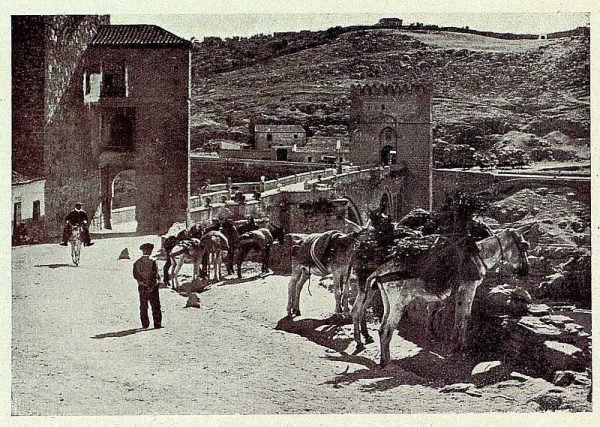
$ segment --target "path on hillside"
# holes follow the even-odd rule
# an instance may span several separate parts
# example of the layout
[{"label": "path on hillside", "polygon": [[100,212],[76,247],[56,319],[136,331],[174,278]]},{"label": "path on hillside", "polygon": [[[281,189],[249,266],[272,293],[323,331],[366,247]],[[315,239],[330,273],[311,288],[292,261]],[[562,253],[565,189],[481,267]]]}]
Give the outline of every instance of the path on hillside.
[{"label": "path on hillside", "polygon": [[157,245],[158,237],[131,237],[97,240],[95,246],[84,249],[80,267],[71,267],[67,249],[54,244],[13,248],[12,314],[12,410],[14,415],[69,415],[289,413],[366,413],[498,411],[525,411],[533,408],[526,402],[533,394],[551,386],[543,380],[534,380],[528,387],[516,381],[503,387],[492,385],[482,388],[482,397],[458,393],[441,394],[437,389],[445,383],[467,380],[474,361],[451,362],[397,337],[393,340],[392,356],[401,364],[382,371],[374,364],[378,357],[377,343],[358,356],[352,356],[350,326],[340,327],[326,320],[333,306],[333,295],[313,281],[310,295],[305,291],[302,301],[304,317],[292,322],[281,319],[285,311],[288,278],[279,276],[239,281],[232,280],[201,294],[201,309],[185,308],[185,298],[167,289],[161,290],[165,329],[139,331],[137,289],[131,277],[132,260],[117,261],[118,254],[126,246],[135,260],[140,242],[151,240]]}]

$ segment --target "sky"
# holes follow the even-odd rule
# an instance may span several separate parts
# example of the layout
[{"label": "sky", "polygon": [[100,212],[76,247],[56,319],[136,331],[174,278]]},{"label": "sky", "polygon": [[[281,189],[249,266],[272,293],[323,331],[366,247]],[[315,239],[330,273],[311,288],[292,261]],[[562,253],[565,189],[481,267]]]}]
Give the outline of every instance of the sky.
[{"label": "sky", "polygon": [[201,39],[207,36],[227,37],[232,36],[249,36],[260,33],[270,34],[276,31],[321,30],[339,25],[344,26],[359,24],[373,24],[383,17],[398,17],[403,19],[405,24],[416,22],[446,26],[469,27],[473,29],[490,31],[539,34],[572,29],[589,23],[589,14],[578,12],[557,12],[538,13],[361,13],[275,13],[271,14],[255,13],[209,14],[185,15],[133,14],[111,14],[111,24],[153,24],[158,25],[186,39]]}]

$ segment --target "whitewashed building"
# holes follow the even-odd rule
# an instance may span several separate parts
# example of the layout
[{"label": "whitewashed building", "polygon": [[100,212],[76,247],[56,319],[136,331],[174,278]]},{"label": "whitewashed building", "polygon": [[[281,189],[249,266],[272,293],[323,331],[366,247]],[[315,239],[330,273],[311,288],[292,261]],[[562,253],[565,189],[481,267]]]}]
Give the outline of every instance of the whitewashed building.
[{"label": "whitewashed building", "polygon": [[34,240],[41,240],[44,231],[45,201],[45,186],[46,180],[43,178],[27,178],[13,171],[12,178],[11,215],[11,234],[13,237],[13,242],[22,240],[23,229],[27,237]]}]

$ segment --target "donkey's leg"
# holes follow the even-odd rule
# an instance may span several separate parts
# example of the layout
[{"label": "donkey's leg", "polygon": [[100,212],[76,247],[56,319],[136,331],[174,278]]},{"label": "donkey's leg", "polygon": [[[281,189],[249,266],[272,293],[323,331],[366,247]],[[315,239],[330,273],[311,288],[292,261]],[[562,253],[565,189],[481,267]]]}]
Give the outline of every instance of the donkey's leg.
[{"label": "donkey's leg", "polygon": [[216,259],[216,269],[218,269],[218,276],[217,280],[220,281],[222,277],[222,272],[221,268],[222,262],[222,253],[219,249],[215,255]]},{"label": "donkey's leg", "polygon": [[390,343],[394,332],[397,328],[407,305],[410,301],[410,297],[403,288],[407,285],[406,281],[401,282],[390,282],[383,284],[378,284],[382,297],[384,308],[384,314],[380,331],[380,347],[381,357],[380,364],[383,368],[391,362],[390,351]]},{"label": "donkey's leg", "polygon": [[171,265],[171,257],[167,253],[167,258],[165,263],[163,267],[163,275],[164,279],[163,279],[165,286],[168,286],[170,281],[169,276],[169,272]]},{"label": "donkey's leg", "polygon": [[341,276],[337,268],[335,268],[333,274],[334,287],[335,307],[335,314],[337,315],[342,313],[342,287],[343,285]]},{"label": "donkey's leg", "polygon": [[263,265],[262,269],[263,273],[268,273],[269,271],[269,261],[271,245],[266,245],[263,252]]},{"label": "donkey's leg", "polygon": [[244,247],[239,249],[239,255],[237,265],[237,274],[239,279],[243,278],[242,277],[242,272],[241,267],[244,260],[250,249],[250,247],[248,246],[244,246]]},{"label": "donkey's leg", "polygon": [[[359,285],[358,294],[351,311],[353,321],[354,337],[355,341],[357,345],[357,349],[364,347],[360,335],[361,319],[364,318],[363,312],[366,306],[365,304],[367,300],[367,293],[368,287],[363,288],[363,287]],[[367,286],[369,286],[369,282],[367,280]]]},{"label": "donkey's leg", "polygon": [[234,262],[234,255],[235,251],[233,243],[231,243],[229,248],[227,252],[227,273],[229,274],[233,274],[234,272],[234,266],[233,268]]},{"label": "donkey's leg", "polygon": [[291,317],[296,314],[295,311],[295,303],[296,287],[302,273],[302,266],[292,264],[292,272],[288,286],[288,297],[287,314]]},{"label": "donkey's leg", "polygon": [[360,317],[359,317],[361,333],[365,339],[365,343],[369,344],[374,342],[374,339],[369,335],[366,319],[366,309],[370,306],[373,299],[374,291],[370,285],[366,289],[366,294],[364,298],[360,312]]},{"label": "donkey's leg", "polygon": [[174,290],[176,286],[176,280],[177,278],[175,273],[177,265],[177,258],[172,256],[171,260],[170,275],[171,282],[171,286]]},{"label": "donkey's leg", "polygon": [[482,281],[481,279],[476,281],[472,281],[464,282],[459,286],[455,296],[455,316],[454,335],[457,339],[459,349],[466,350],[468,343],[468,335],[472,304],[474,299],[477,288]]},{"label": "donkey's leg", "polygon": [[340,275],[340,287],[342,291],[342,308],[343,316],[346,318],[350,317],[349,299],[350,285],[350,276],[348,273],[347,269],[345,270],[347,271]]},{"label": "donkey's leg", "polygon": [[294,308],[297,315],[301,315],[299,306],[300,300],[300,296],[302,288],[305,283],[308,279],[310,275],[309,271],[306,267],[302,266],[301,270],[301,274],[298,281],[296,285],[294,303],[295,301]]},{"label": "donkey's leg", "polygon": [[178,291],[179,289],[179,284],[178,275],[180,270],[184,263],[185,259],[183,256],[178,259],[175,259],[175,265],[173,273],[173,281],[175,290]]}]

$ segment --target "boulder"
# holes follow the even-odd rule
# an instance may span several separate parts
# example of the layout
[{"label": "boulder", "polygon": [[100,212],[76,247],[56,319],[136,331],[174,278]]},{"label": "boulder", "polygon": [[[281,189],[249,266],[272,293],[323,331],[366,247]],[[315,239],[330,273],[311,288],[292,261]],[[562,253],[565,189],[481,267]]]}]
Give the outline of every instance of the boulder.
[{"label": "boulder", "polygon": [[544,341],[544,345],[542,348],[543,353],[541,355],[547,369],[551,371],[564,370],[572,370],[583,369],[585,366],[585,359],[583,351],[580,348],[568,343],[560,342],[552,340]]},{"label": "boulder", "polygon": [[549,143],[553,145],[563,145],[568,144],[571,142],[571,138],[563,133],[557,130],[549,133],[544,136],[543,139]]},{"label": "boulder", "polygon": [[573,371],[558,371],[554,373],[553,384],[558,386],[563,387],[570,385],[574,381],[575,377],[575,372]]},{"label": "boulder", "polygon": [[570,317],[562,315],[546,315],[541,317],[540,316],[540,320],[545,323],[551,324],[555,326],[564,327],[566,324],[575,322]]},{"label": "boulder", "polygon": [[502,365],[502,361],[488,361],[486,362],[482,362],[476,365],[473,369],[471,373],[471,375],[477,375],[487,373],[501,366]]},{"label": "boulder", "polygon": [[200,303],[199,298],[197,293],[190,293],[188,296],[187,302],[186,303],[185,308],[192,307],[196,308],[200,308]]},{"label": "boulder", "polygon": [[544,391],[535,396],[527,402],[533,402],[537,403],[542,411],[554,411],[559,409],[563,403],[565,398],[564,393],[564,388],[552,388]]},{"label": "boulder", "polygon": [[517,380],[521,382],[525,382],[529,380],[534,379],[532,377],[524,374],[518,373],[520,372],[512,371],[510,375],[511,378]]},{"label": "boulder", "polygon": [[524,290],[520,288],[514,288],[507,284],[503,284],[492,287],[486,294],[482,295],[477,303],[477,309],[487,314],[496,315],[503,315],[520,316],[526,314],[528,309],[528,303],[531,302],[531,296]]},{"label": "boulder", "polygon": [[533,316],[542,316],[546,315],[550,313],[551,309],[548,305],[544,304],[529,304],[528,307],[528,313]]},{"label": "boulder", "polygon": [[439,390],[440,393],[451,393],[460,392],[464,393],[470,390],[476,389],[475,384],[471,383],[456,383],[454,384],[446,385]]},{"label": "boulder", "polygon": [[128,248],[124,248],[121,252],[118,258],[118,260],[125,259],[130,259],[130,254],[129,256]]}]

